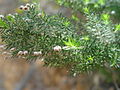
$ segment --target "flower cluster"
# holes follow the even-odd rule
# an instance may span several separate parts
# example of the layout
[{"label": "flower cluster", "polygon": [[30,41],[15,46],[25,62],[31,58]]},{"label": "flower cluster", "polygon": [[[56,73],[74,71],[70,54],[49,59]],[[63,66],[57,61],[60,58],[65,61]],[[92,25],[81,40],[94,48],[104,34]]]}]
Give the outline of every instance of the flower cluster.
[{"label": "flower cluster", "polygon": [[28,53],[28,51],[20,51],[19,50],[18,55],[27,55]]},{"label": "flower cluster", "polygon": [[35,56],[38,56],[42,55],[42,52],[40,51],[35,51],[37,52],[33,52],[34,57]]},{"label": "flower cluster", "polygon": [[22,4],[19,8],[19,9],[27,11],[31,8],[34,8],[36,4],[37,3],[31,4],[27,3],[24,7]]}]

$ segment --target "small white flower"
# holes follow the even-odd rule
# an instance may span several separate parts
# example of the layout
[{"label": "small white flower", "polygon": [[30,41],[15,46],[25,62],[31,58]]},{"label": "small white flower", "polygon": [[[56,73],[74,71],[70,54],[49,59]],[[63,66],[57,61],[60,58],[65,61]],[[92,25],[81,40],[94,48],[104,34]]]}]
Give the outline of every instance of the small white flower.
[{"label": "small white flower", "polygon": [[62,47],[61,49],[61,46],[56,46],[52,49],[55,51],[61,51]]},{"label": "small white flower", "polygon": [[22,5],[18,8],[22,10],[24,9],[24,6]]},{"label": "small white flower", "polygon": [[74,78],[77,74],[75,73],[73,74]]},{"label": "small white flower", "polygon": [[33,4],[31,4],[31,8],[34,8],[36,6]]},{"label": "small white flower", "polygon": [[40,55],[43,53],[40,51],[37,53]]},{"label": "small white flower", "polygon": [[115,14],[116,12],[115,11],[111,11],[111,14]]},{"label": "small white flower", "polygon": [[13,18],[15,18],[15,16],[11,14],[9,14],[7,15]]},{"label": "small white flower", "polygon": [[8,53],[7,52],[3,52],[2,55],[7,55]]},{"label": "small white flower", "polygon": [[0,18],[4,18],[4,15],[0,15]]},{"label": "small white flower", "polygon": [[43,13],[39,13],[38,16],[41,16],[42,14]]},{"label": "small white flower", "polygon": [[25,51],[23,52],[25,56],[26,55],[28,54],[28,51]]},{"label": "small white flower", "polygon": [[43,53],[40,51],[38,52],[33,52],[34,55],[37,56],[41,55]]},{"label": "small white flower", "polygon": [[25,20],[27,19],[23,18],[21,19]]},{"label": "small white flower", "polygon": [[18,54],[19,55],[24,55],[24,52],[23,51],[19,51]]},{"label": "small white flower", "polygon": [[41,61],[44,61],[44,58],[42,58]]},{"label": "small white flower", "polygon": [[14,15],[18,15],[18,13],[14,13]]},{"label": "small white flower", "polygon": [[0,49],[5,49],[5,45],[0,45]]},{"label": "small white flower", "polygon": [[30,22],[32,20],[30,19],[25,19],[25,21]]},{"label": "small white flower", "polygon": [[16,48],[11,48],[10,51],[14,51],[15,49]]},{"label": "small white flower", "polygon": [[30,4],[28,3],[25,5],[28,7],[30,7]]},{"label": "small white flower", "polygon": [[25,6],[24,5],[24,10],[28,11],[29,9],[29,7]]},{"label": "small white flower", "polygon": [[32,53],[36,56],[38,56],[38,52],[34,52]]}]

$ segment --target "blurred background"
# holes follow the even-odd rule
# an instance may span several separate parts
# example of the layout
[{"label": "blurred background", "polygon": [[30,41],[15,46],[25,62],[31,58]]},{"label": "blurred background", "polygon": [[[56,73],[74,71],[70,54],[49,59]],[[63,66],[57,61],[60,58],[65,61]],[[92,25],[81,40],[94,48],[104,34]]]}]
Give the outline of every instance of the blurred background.
[{"label": "blurred background", "polygon": [[[117,90],[116,87],[118,86],[114,80],[115,79],[116,79],[116,73],[108,75],[107,77],[110,76],[108,80],[106,77],[106,75],[99,73],[95,72],[91,74],[82,74],[78,76],[75,77],[70,75],[67,71],[66,69],[56,68],[51,68],[43,67],[43,62],[42,62],[39,60],[38,60],[34,63],[28,63],[26,60],[22,59],[15,58],[11,58],[10,54],[3,50],[4,48],[4,44],[0,41],[0,83],[0,90]],[[60,12],[69,17],[71,14],[71,10],[67,8],[63,7],[61,7],[55,4],[54,0],[39,0],[38,2],[40,6],[40,9],[45,11],[48,14],[54,14]],[[30,2],[34,2],[37,0],[0,0],[0,14],[4,14],[15,13],[20,5],[25,4]]]}]

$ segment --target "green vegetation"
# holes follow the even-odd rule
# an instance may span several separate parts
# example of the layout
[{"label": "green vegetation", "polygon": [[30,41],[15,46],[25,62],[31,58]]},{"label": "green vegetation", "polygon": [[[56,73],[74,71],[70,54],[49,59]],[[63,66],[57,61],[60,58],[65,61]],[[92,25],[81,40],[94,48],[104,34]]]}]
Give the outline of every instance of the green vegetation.
[{"label": "green vegetation", "polygon": [[[73,14],[71,18],[68,18],[60,14],[54,15],[47,15],[43,12],[38,11],[37,5],[33,4],[26,4],[25,6],[21,6],[20,9],[24,12],[20,14],[8,15],[4,16],[6,17],[1,17],[0,21],[1,33],[2,40],[6,43],[6,49],[11,51],[12,55],[16,57],[23,57],[30,61],[38,59],[38,58],[44,61],[45,65],[52,67],[65,67],[69,69],[72,73],[77,73],[93,71],[104,69],[106,68],[119,70],[120,68],[120,24],[118,23],[113,23],[113,22],[110,15],[112,15],[106,11],[111,11],[113,7],[111,9],[111,3],[112,5],[114,1],[118,5],[117,0],[110,1],[112,2],[107,2],[107,0],[99,0],[95,2],[90,0],[56,0],[57,3],[66,6],[73,9]],[[85,18],[86,19],[82,19],[76,16],[77,12],[82,12],[82,14]],[[118,10],[117,8],[114,13],[117,13],[116,10]]]}]

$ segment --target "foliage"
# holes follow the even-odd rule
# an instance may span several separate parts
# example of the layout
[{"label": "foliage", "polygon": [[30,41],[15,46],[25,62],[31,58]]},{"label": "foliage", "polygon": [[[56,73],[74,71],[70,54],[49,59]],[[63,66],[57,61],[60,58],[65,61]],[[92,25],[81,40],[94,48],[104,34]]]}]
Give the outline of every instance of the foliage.
[{"label": "foliage", "polygon": [[116,20],[120,20],[119,16],[120,18],[120,12],[119,14],[120,8],[119,3],[120,5],[120,0],[56,0],[56,2],[60,5],[62,5],[66,7],[74,9],[73,10],[73,12],[79,12],[84,13],[86,12],[84,11],[89,9],[89,12],[94,13],[92,12],[96,13],[100,13],[99,14],[103,13],[107,13],[111,15],[111,17],[112,17]]},{"label": "foliage", "polygon": [[[85,19],[81,24],[79,18],[73,15],[72,14],[72,19],[70,19],[60,14],[54,15],[47,15],[43,12],[38,11],[38,7],[37,9],[34,4],[26,4],[25,6],[21,6],[20,9],[24,12],[20,14],[10,15],[8,15],[3,18],[0,19],[1,35],[2,39],[6,44],[6,49],[10,50],[13,55],[14,56],[27,58],[25,59],[30,60],[35,60],[38,58],[42,59],[44,61],[45,65],[55,67],[64,67],[68,68],[71,72],[76,74],[77,73],[99,70],[103,68],[111,68],[119,69],[120,67],[120,24],[113,24],[110,18],[109,14],[104,14],[106,13],[101,14],[97,13],[94,9],[95,14],[90,12],[88,7],[84,7],[83,11],[81,12],[84,12]],[[73,7],[74,11],[76,11],[75,7],[70,3],[75,3],[78,1],[77,0],[69,2],[65,1],[58,0],[58,3],[62,3],[64,1],[66,2],[62,4],[64,4]],[[83,4],[83,0],[75,5],[79,8],[81,8]],[[100,7],[106,3],[101,0],[99,1]],[[80,23],[84,30],[78,34],[78,30],[82,31],[79,25]],[[89,3],[89,0],[84,0],[84,4],[85,2]],[[81,7],[78,7],[80,3]],[[94,7],[91,8],[95,9]]]},{"label": "foliage", "polygon": [[[35,6],[30,5],[32,6],[28,6],[29,10],[25,10],[22,14],[9,15],[5,17],[5,18],[1,20],[3,24],[1,25],[7,25],[7,27],[4,27],[2,31],[2,38],[5,43],[6,43],[7,49],[15,48],[14,52],[13,50],[13,55],[17,55],[19,52],[20,51],[26,51],[29,53],[24,57],[27,57],[27,59],[36,59],[36,55],[33,55],[34,52],[41,51],[43,57],[46,53],[51,52],[52,52],[53,47],[57,45],[63,45],[63,40],[67,40],[67,37],[72,37],[73,30],[74,28],[72,24],[70,22],[66,17],[62,17],[62,15],[52,15],[54,16],[46,15],[45,13],[37,11]],[[21,52],[20,54],[22,54]]]}]

